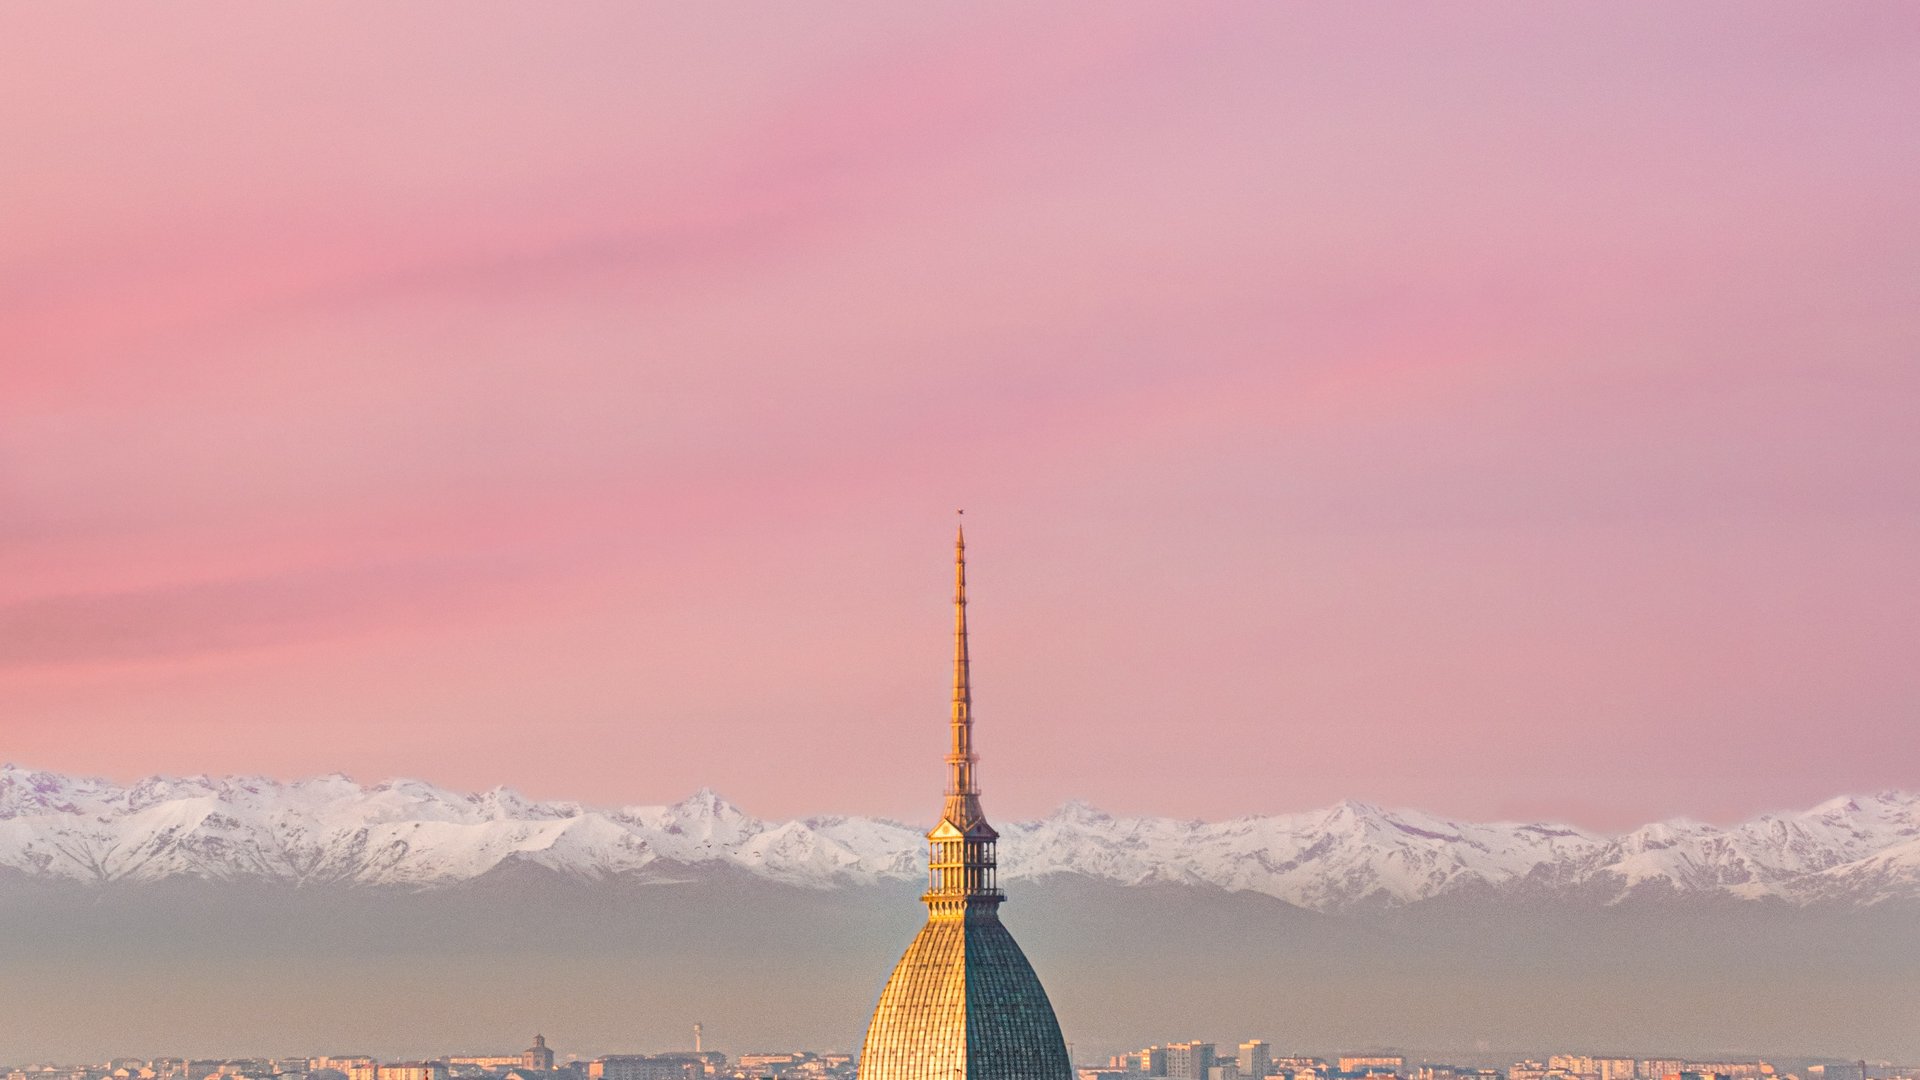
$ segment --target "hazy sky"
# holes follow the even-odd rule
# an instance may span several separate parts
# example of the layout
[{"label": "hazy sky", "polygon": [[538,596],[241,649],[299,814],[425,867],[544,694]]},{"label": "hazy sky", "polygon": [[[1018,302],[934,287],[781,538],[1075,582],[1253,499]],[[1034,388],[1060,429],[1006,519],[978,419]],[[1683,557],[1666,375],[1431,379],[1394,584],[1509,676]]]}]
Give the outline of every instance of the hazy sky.
[{"label": "hazy sky", "polygon": [[935,813],[944,730],[952,510],[969,510],[978,713],[988,811],[1013,818],[1081,797],[1113,810],[1212,817],[1305,808],[1348,796],[1475,817],[1546,816],[1611,827],[1675,812],[1717,820],[1920,780],[1920,210],[1920,8],[1909,4],[1273,5],[496,5],[9,5],[0,17],[0,757],[65,771],[400,775],[608,803],[669,801],[704,783],[759,813]]}]

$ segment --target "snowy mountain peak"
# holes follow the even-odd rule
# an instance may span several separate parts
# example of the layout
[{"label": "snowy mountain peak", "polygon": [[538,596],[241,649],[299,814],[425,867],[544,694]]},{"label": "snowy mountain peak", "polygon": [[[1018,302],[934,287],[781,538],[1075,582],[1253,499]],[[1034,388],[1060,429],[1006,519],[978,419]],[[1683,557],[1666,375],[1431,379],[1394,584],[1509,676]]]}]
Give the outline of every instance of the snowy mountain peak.
[{"label": "snowy mountain peak", "polygon": [[746,817],[741,810],[710,787],[703,786],[690,795],[673,805],[672,810],[685,815],[700,815],[712,817],[737,818]]},{"label": "snowy mountain peak", "polygon": [[[0,765],[0,868],[31,877],[108,883],[186,877],[325,885],[444,887],[519,862],[578,879],[676,880],[705,867],[725,867],[791,885],[822,889],[862,883],[917,881],[926,871],[923,831],[894,821],[834,816],[773,823],[754,817],[706,787],[672,804],[601,810],[575,803],[532,800],[507,787],[462,794],[405,778],[365,788],[339,774],[286,783],[259,777],[150,778],[128,785]],[[1613,837],[1555,824],[1475,824],[1348,799],[1320,811],[1209,822],[1115,816],[1074,800],[1042,820],[1006,824],[1001,847],[1004,880],[1072,873],[1125,884],[1157,882],[1254,891],[1319,910],[1413,904],[1457,894],[1541,897],[1541,890],[1624,901],[1642,890],[1850,907],[1920,897],[1920,796],[1885,792],[1830,800],[1801,813],[1771,814],[1728,828],[1671,819]]]},{"label": "snowy mountain peak", "polygon": [[1061,821],[1082,824],[1090,824],[1112,822],[1112,816],[1085,801],[1076,799],[1065,802],[1056,810],[1054,818]]}]

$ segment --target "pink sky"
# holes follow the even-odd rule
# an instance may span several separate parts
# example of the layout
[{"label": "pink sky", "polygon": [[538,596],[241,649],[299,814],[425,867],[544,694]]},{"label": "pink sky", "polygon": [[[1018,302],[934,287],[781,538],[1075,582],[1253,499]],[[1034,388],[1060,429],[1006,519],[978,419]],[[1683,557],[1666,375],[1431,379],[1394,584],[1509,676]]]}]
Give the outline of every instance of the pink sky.
[{"label": "pink sky", "polygon": [[1080,797],[1113,810],[1211,817],[1306,808],[1348,796],[1475,817],[1556,817],[1609,828],[1674,813],[1721,820],[1920,779],[1920,211],[1920,10],[1910,5],[993,5],[493,5],[22,5],[0,15],[0,759],[126,779],[153,772],[397,775],[608,803],[666,801],[708,784],[762,815],[841,811],[927,818],[941,782],[951,510],[969,508],[979,732],[989,812],[1010,819]]}]

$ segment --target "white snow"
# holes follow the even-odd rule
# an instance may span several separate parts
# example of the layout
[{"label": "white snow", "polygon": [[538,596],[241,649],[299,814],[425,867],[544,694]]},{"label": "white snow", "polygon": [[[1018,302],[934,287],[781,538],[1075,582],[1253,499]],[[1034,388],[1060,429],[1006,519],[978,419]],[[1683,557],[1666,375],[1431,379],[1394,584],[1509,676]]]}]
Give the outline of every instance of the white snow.
[{"label": "white snow", "polygon": [[[726,867],[793,885],[818,888],[922,877],[925,864],[923,829],[886,820],[833,816],[772,823],[753,817],[706,788],[673,805],[596,809],[569,802],[538,802],[503,787],[468,796],[407,779],[366,787],[338,775],[285,783],[259,777],[150,778],[128,786],[0,765],[0,866],[32,876],[97,882],[158,880],[171,877],[427,888],[471,880],[516,860],[587,880],[626,874],[684,875],[693,867]],[[1044,820],[1003,825],[1003,881],[1063,872],[1128,884],[1167,882],[1256,891],[1316,910],[1407,904],[1469,889],[1547,896],[1576,890],[1616,901],[1644,889],[1853,906],[1920,897],[1920,795],[1888,792],[1832,799],[1802,813],[1767,815],[1728,829],[1684,820],[1655,823],[1617,836],[1540,823],[1471,823],[1348,801],[1314,812],[1208,822],[1110,816],[1082,803],[1069,803]]]}]

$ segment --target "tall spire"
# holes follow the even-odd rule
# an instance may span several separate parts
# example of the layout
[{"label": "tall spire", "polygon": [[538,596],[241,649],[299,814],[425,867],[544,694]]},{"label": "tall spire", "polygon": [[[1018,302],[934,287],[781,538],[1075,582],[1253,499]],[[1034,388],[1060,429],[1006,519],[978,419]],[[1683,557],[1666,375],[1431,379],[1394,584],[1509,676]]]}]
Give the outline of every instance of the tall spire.
[{"label": "tall spire", "polygon": [[957,530],[955,550],[954,639],[950,750],[947,759],[947,781],[944,818],[963,830],[976,821],[985,820],[978,802],[979,793],[974,776],[975,756],[972,745],[970,670],[968,643],[964,527]]},{"label": "tall spire", "polygon": [[862,1046],[856,1080],[1075,1080],[1069,1052],[1046,992],[1027,959],[999,917],[995,849],[998,838],[980,810],[973,745],[964,534],[955,540],[953,690],[945,801],[942,817],[929,833],[929,884],[924,896],[928,920],[898,961],[877,1003]]},{"label": "tall spire", "polygon": [[930,834],[930,887],[926,897],[933,915],[961,915],[970,910],[992,909],[1002,900],[996,884],[996,833],[987,822],[980,804],[974,769],[977,759],[973,749],[966,589],[964,528],[956,534],[955,565],[953,684],[946,790],[941,820]]}]

